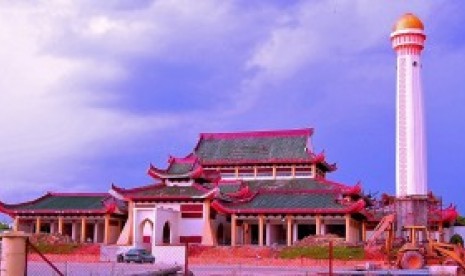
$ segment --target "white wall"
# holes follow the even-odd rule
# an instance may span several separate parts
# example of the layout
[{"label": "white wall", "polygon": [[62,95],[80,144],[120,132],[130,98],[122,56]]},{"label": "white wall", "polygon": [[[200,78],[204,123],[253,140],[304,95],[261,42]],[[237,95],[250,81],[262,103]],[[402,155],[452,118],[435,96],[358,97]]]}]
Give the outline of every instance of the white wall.
[{"label": "white wall", "polygon": [[179,228],[179,235],[184,236],[201,236],[203,235],[203,231],[204,223],[203,219],[185,218],[180,221]]},{"label": "white wall", "polygon": [[154,236],[155,244],[163,244],[163,228],[166,222],[168,222],[170,227],[170,244],[174,244],[179,243],[179,221],[180,215],[179,211],[171,209],[167,209],[157,208],[155,211],[155,219]]},{"label": "white wall", "polygon": [[155,263],[161,263],[168,264],[173,265],[171,264],[184,265],[185,263],[185,259],[186,249],[184,245],[178,245],[158,246],[154,245],[152,248],[152,254],[154,255],[155,259]]},{"label": "white wall", "polygon": [[142,239],[143,238],[141,228],[140,230],[141,224],[144,220],[149,220],[155,225],[154,221],[155,219],[155,213],[153,208],[134,208],[133,211],[133,215],[134,219],[133,224],[133,236],[134,234],[133,245],[135,247],[142,247],[143,244]]}]

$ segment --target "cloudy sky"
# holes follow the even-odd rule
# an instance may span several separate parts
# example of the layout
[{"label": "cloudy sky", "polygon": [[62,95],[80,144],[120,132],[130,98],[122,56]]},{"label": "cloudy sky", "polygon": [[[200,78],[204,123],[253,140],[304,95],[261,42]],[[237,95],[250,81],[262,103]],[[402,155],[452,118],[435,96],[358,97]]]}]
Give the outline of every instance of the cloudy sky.
[{"label": "cloudy sky", "polygon": [[125,187],[133,187],[151,183],[146,171],[150,163],[165,168],[168,154],[184,156],[193,148],[200,132],[214,132],[315,127],[313,142],[316,151],[325,150],[329,161],[337,162],[339,169],[329,178],[352,185],[361,180],[366,192],[395,192],[395,55],[390,46],[389,35],[396,19],[406,12],[413,12],[423,19],[428,37],[423,57],[423,81],[426,104],[429,177],[429,188],[443,197],[445,204],[456,202],[463,213],[465,208],[461,193],[465,160],[465,27],[465,5],[460,1],[329,1],[149,1],[7,1],[0,0],[0,200],[11,203],[31,199],[49,191],[107,191],[112,182]]}]

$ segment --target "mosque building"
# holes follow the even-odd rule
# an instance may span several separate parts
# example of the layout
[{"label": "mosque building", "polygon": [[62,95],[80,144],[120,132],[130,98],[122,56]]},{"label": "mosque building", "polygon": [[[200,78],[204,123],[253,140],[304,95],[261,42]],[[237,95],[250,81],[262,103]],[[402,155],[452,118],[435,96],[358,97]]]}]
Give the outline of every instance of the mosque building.
[{"label": "mosque building", "polygon": [[[329,180],[327,175],[336,170],[336,165],[327,161],[324,152],[316,153],[311,142],[313,128],[225,133],[202,133],[193,150],[184,157],[170,157],[166,169],[150,165],[148,171],[152,185],[129,189],[112,184],[109,193],[49,193],[32,201],[16,204],[0,203],[0,211],[9,215],[14,219],[14,229],[32,233],[58,233],[69,236],[75,241],[137,246],[151,249],[158,245],[186,243],[196,243],[204,245],[249,245],[269,246],[275,244],[290,245],[309,235],[336,234],[349,243],[356,243],[366,240],[367,236],[387,212],[399,212],[399,208],[408,209],[410,205],[425,202],[424,222],[438,235],[453,223],[458,215],[454,207],[443,209],[441,200],[427,191],[423,108],[420,77],[421,65],[420,54],[426,38],[422,22],[413,14],[406,14],[398,20],[391,35],[391,40],[397,56],[396,196],[383,195],[380,199],[376,200],[363,193],[361,183],[350,185]],[[401,207],[395,204],[398,197],[406,199]]]}]

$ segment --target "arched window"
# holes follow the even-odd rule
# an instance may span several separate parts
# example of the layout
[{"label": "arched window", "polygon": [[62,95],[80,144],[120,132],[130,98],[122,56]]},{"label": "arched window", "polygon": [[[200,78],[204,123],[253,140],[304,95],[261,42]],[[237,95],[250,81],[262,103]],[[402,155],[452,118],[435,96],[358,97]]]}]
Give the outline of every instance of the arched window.
[{"label": "arched window", "polygon": [[170,242],[170,237],[171,235],[170,230],[170,226],[168,221],[166,222],[165,223],[163,227],[163,243],[165,244],[169,244]]}]

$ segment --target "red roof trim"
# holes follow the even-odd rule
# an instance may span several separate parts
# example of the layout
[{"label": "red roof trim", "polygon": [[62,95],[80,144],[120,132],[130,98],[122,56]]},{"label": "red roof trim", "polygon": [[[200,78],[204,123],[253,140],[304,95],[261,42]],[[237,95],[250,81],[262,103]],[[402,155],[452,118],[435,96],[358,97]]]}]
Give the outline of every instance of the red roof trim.
[{"label": "red roof trim", "polygon": [[3,208],[7,209],[24,206],[37,203],[38,202],[42,200],[51,196],[52,194],[51,192],[47,192],[47,193],[33,200],[23,202],[15,204],[7,204],[3,202],[0,202],[3,207]]},{"label": "red roof trim", "polygon": [[297,163],[302,164],[306,163],[311,164],[315,163],[311,160],[310,156],[309,159],[303,158],[297,158],[293,159],[287,158],[279,159],[281,158],[272,158],[264,160],[256,159],[244,159],[236,160],[218,159],[214,160],[202,161],[202,165],[220,165],[243,164],[288,164]]},{"label": "red roof trim", "polygon": [[21,214],[27,214],[31,215],[40,214],[78,214],[76,213],[83,214],[106,214],[107,212],[106,208],[102,207],[102,209],[71,209],[67,210],[45,209],[36,209],[38,210],[33,209],[17,210],[12,210],[11,213],[16,215]]},{"label": "red roof trim", "polygon": [[103,199],[105,199],[112,196],[108,193],[83,193],[85,192],[79,193],[61,193],[47,192],[47,193],[37,198],[32,200],[14,204],[7,204],[3,202],[0,201],[0,206],[4,209],[12,209],[29,205],[37,203],[49,197],[66,197],[75,196],[84,197],[99,196],[106,197]]},{"label": "red roof trim", "polygon": [[50,195],[53,196],[64,196],[62,197],[69,196],[74,196],[89,197],[100,196],[104,197],[106,196],[110,196],[110,194],[108,193],[96,193],[88,192],[90,193],[82,192],[64,193],[63,192],[57,193],[51,192]]},{"label": "red roof trim", "polygon": [[301,136],[306,136],[310,137],[313,133],[313,128],[306,128],[304,129],[282,130],[258,131],[246,131],[242,132],[220,133],[200,133],[200,137],[204,139],[230,139],[245,138],[272,137],[270,138],[278,137]]},{"label": "red roof trim", "polygon": [[133,193],[150,189],[156,189],[166,187],[166,185],[162,183],[152,184],[147,185],[135,188],[130,189],[126,189],[116,186],[113,182],[111,188],[115,191],[124,196]]},{"label": "red roof trim", "polygon": [[190,197],[186,196],[138,196],[136,197],[131,197],[131,199],[135,201],[146,200],[156,200],[163,201],[182,200],[186,200],[190,201],[195,200],[202,200],[205,198],[193,196]]},{"label": "red roof trim", "polygon": [[230,214],[314,214],[329,213],[333,214],[338,213],[354,213],[359,212],[365,207],[365,203],[362,199],[344,208],[339,209],[335,208],[290,208],[286,209],[280,208],[261,208],[239,209],[235,209],[227,207],[223,205],[216,200],[212,202],[211,206],[217,211],[221,213]]},{"label": "red roof trim", "polygon": [[193,153],[191,153],[184,157],[175,157],[170,155],[168,160],[169,164],[175,163],[186,164],[192,164],[198,161],[198,157]]}]

